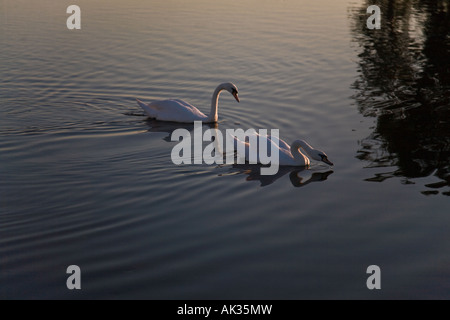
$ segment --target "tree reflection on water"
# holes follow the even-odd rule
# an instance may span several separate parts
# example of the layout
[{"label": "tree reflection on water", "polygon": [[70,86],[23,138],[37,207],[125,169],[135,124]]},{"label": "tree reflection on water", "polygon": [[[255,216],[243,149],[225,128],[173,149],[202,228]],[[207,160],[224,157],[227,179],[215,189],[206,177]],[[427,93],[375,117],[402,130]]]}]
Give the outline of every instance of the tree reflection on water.
[{"label": "tree reflection on water", "polygon": [[[435,182],[426,185],[423,194],[438,194],[449,195],[450,177],[450,1],[426,0],[382,0],[376,1],[370,0],[361,7],[350,10],[354,42],[359,46],[358,77],[352,86],[356,91],[354,96],[360,112],[366,117],[376,117],[376,124],[372,133],[362,141],[357,157],[368,163],[367,167],[385,168],[383,172],[365,180],[381,182],[392,177],[403,177],[403,183],[415,183],[414,178],[432,176]],[[367,6],[377,4],[381,9],[381,30],[371,30],[366,27],[366,21],[369,16],[366,12]]]}]

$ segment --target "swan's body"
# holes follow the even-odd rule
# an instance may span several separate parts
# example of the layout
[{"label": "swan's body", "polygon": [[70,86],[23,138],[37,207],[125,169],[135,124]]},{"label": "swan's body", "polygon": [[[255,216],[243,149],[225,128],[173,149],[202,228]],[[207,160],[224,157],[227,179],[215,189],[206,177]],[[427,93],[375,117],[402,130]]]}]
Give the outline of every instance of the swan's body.
[{"label": "swan's body", "polygon": [[186,123],[192,123],[195,121],[201,121],[205,123],[213,123],[218,121],[218,101],[221,91],[226,90],[230,92],[239,103],[238,91],[236,86],[231,83],[221,83],[215,90],[212,97],[210,114],[208,116],[187,102],[179,99],[173,99],[157,101],[147,104],[144,103],[138,99],[136,99],[138,104],[150,118],[162,121],[168,121]]},{"label": "swan's body", "polygon": [[[278,165],[285,166],[309,166],[310,162],[309,155],[313,160],[322,161],[329,165],[334,165],[330,160],[329,162],[327,155],[322,151],[313,148],[305,140],[295,140],[290,146],[283,139],[278,139],[278,145],[276,142],[277,140],[272,138],[272,136],[262,136],[255,132],[254,135],[256,135],[258,139],[258,143],[267,143],[267,151],[272,150],[277,150],[279,152]],[[251,137],[248,142],[244,142],[235,137],[234,136],[235,148],[240,156],[245,158],[248,162],[250,159],[250,152],[252,151],[251,144]],[[260,163],[258,148],[254,148],[257,152],[256,158],[258,163]],[[244,155],[238,151],[243,149],[246,151]],[[308,156],[302,153],[300,149],[302,149]]]}]

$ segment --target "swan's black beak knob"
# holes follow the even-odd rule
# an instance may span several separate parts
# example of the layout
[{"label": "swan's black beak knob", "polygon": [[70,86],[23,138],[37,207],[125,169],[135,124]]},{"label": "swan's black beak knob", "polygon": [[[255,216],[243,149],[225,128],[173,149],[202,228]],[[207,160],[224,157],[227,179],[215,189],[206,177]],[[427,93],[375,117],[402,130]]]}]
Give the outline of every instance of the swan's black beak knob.
[{"label": "swan's black beak knob", "polygon": [[238,91],[237,93],[236,91],[232,93],[237,102],[240,102],[240,100],[238,96]]},{"label": "swan's black beak knob", "polygon": [[239,101],[240,103],[240,100],[238,96],[238,91],[234,88],[233,87],[231,92],[234,97],[238,103]]}]

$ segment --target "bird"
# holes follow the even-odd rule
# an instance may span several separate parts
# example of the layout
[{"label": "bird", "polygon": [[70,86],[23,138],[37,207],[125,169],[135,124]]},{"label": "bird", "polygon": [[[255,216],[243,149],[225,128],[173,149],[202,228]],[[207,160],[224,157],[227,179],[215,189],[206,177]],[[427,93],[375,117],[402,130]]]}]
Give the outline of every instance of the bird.
[{"label": "bird", "polygon": [[256,159],[257,163],[260,163],[259,153],[259,149],[253,144],[259,140],[259,146],[263,143],[267,144],[266,153],[273,148],[279,152],[278,163],[273,163],[282,166],[309,166],[311,161],[308,156],[312,159],[317,161],[321,161],[331,166],[335,165],[329,160],[327,155],[323,151],[313,148],[304,140],[295,140],[289,146],[284,140],[276,138],[270,135],[261,135],[255,132],[252,135],[256,136],[257,140],[249,136],[248,142],[241,141],[235,136],[233,136],[235,149],[240,157],[245,158],[246,161],[251,161],[252,159]]},{"label": "bird", "polygon": [[214,92],[212,97],[210,114],[206,115],[192,105],[185,101],[178,99],[173,99],[154,101],[148,104],[145,103],[138,99],[136,99],[137,103],[145,112],[149,117],[161,121],[167,121],[185,123],[192,123],[196,121],[201,121],[205,123],[216,123],[218,120],[218,101],[220,93],[225,90],[231,93],[238,103],[240,101],[237,87],[232,83],[229,82],[218,85]]}]

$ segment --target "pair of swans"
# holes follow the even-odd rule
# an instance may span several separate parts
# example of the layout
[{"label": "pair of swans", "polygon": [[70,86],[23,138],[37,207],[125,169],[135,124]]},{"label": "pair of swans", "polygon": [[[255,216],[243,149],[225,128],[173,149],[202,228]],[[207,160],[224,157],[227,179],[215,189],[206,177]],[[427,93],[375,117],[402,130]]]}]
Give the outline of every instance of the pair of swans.
[{"label": "pair of swans", "polygon": [[[237,87],[231,83],[221,83],[215,90],[212,97],[210,113],[208,116],[187,102],[179,99],[173,99],[156,101],[146,104],[136,98],[138,104],[145,112],[149,117],[161,121],[167,121],[185,123],[192,123],[195,121],[201,121],[205,123],[215,123],[218,119],[218,101],[220,93],[225,90],[231,93],[238,103],[239,102],[238,91]],[[269,146],[274,145],[279,151],[279,165],[286,166],[309,166],[310,160],[301,150],[314,160],[321,161],[332,166],[333,164],[323,151],[313,148],[305,140],[296,140],[289,145],[284,141],[279,138],[278,143],[273,142],[271,136],[258,136],[260,143],[267,143],[268,150],[271,150]],[[235,145],[242,144],[245,150],[245,158],[248,162],[251,148],[249,142],[241,141],[235,137]]]}]

